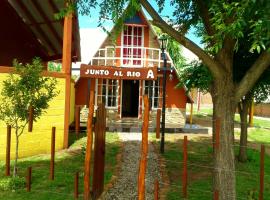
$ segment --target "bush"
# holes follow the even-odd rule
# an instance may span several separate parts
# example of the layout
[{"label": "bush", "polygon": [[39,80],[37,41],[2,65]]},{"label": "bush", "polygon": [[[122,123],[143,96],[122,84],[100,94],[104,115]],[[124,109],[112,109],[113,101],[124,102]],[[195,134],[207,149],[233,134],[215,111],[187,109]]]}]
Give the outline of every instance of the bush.
[{"label": "bush", "polygon": [[22,188],[24,188],[26,183],[25,182],[25,178],[20,177],[16,176],[18,177],[8,177],[0,179],[0,190],[4,191],[8,191],[11,190],[9,191],[16,190]]}]

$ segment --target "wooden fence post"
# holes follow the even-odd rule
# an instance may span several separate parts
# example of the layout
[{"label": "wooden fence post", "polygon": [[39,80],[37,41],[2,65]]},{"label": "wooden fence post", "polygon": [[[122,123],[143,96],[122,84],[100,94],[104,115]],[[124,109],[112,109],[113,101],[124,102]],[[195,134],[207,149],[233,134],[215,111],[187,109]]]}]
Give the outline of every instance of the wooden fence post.
[{"label": "wooden fence post", "polygon": [[33,126],[33,118],[34,110],[32,106],[30,104],[29,108],[28,113],[29,111],[29,117],[28,121],[29,119],[28,126],[28,132],[32,132]]},{"label": "wooden fence post", "polygon": [[30,192],[31,190],[31,186],[32,172],[32,167],[28,167],[27,169],[26,182],[26,188],[27,192]]},{"label": "wooden fence post", "polygon": [[259,196],[259,200],[263,200],[264,186],[264,168],[265,152],[265,146],[263,145],[261,145],[260,163],[260,187]]},{"label": "wooden fence post", "polygon": [[[89,109],[87,125],[87,142],[85,158],[84,180],[84,200],[89,200],[90,196],[90,177],[91,161],[92,151],[93,133],[92,135],[93,126],[92,128],[93,123],[94,105],[94,89],[92,89],[90,90]],[[90,88],[95,88],[93,87],[92,87]]]},{"label": "wooden fence post", "polygon": [[79,172],[76,172],[74,178],[74,198],[77,199],[78,199],[79,195]]},{"label": "wooden fence post", "polygon": [[159,198],[159,183],[158,179],[156,179],[154,185],[154,200],[158,200]]},{"label": "wooden fence post", "polygon": [[54,180],[54,173],[55,157],[55,132],[56,128],[54,127],[52,127],[51,142],[51,153],[50,168],[50,180]]},{"label": "wooden fence post", "polygon": [[218,190],[214,190],[214,200],[219,200],[219,191]]},{"label": "wooden fence post", "polygon": [[156,125],[156,138],[159,139],[160,137],[160,121],[161,113],[161,109],[157,109]]},{"label": "wooden fence post", "polygon": [[183,149],[183,165],[182,180],[182,187],[183,197],[186,198],[187,198],[187,158],[188,160],[187,145],[188,143],[187,136],[184,136]]},{"label": "wooden fence post", "polygon": [[7,136],[6,151],[6,173],[5,171],[6,176],[10,176],[10,154],[11,138],[11,127],[9,124],[7,127]]},{"label": "wooden fence post", "polygon": [[104,180],[105,160],[105,142],[106,122],[106,111],[105,106],[104,104],[100,104],[96,112],[96,116],[95,131],[94,160],[93,179],[93,184],[92,188],[93,192],[93,198],[96,199],[102,194],[104,187]]},{"label": "wooden fence post", "polygon": [[144,118],[142,132],[142,141],[141,158],[139,167],[138,186],[138,200],[144,200],[145,198],[145,176],[147,164],[148,143],[148,134],[149,116],[149,102],[147,94],[146,96],[145,94],[143,98],[144,102]]},{"label": "wooden fence post", "polygon": [[78,138],[79,137],[80,127],[80,106],[76,106],[75,113],[75,129],[76,137]]}]

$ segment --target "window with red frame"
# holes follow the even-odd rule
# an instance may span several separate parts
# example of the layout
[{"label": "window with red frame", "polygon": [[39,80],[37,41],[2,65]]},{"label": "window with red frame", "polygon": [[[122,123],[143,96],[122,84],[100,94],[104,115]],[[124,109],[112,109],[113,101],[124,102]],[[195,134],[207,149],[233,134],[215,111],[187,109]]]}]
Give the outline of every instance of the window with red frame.
[{"label": "window with red frame", "polygon": [[142,59],[141,61],[142,56],[143,36],[143,27],[133,26],[126,26],[124,27],[123,36],[123,50],[122,54],[124,59],[123,58],[123,63],[124,67],[126,65],[131,66],[129,65],[136,66],[141,66],[142,64]]}]

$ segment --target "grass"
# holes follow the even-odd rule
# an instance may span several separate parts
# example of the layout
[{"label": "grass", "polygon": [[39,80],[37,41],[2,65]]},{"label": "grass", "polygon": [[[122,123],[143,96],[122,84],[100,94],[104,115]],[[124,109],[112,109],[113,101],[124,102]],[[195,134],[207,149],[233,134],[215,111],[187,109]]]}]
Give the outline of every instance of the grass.
[{"label": "grass", "polygon": [[[270,143],[270,130],[261,128],[249,128],[248,131],[248,141],[254,143],[260,144],[264,144],[269,145]],[[235,131],[235,134],[236,138],[240,138],[240,131]]]},{"label": "grass", "polygon": [[[19,160],[18,173],[20,177],[24,177],[26,170],[28,166],[32,166],[32,188],[31,192],[26,192],[25,188],[14,191],[0,191],[0,199],[11,200],[29,200],[33,199],[46,200],[53,200],[74,199],[73,195],[74,187],[74,176],[75,172],[80,171],[79,180],[79,192],[82,194],[83,192],[83,178],[84,160],[84,156],[80,150],[81,146],[86,142],[86,137],[82,137],[77,141],[72,144],[68,151],[62,151],[57,153],[55,159],[55,180],[51,181],[47,178],[49,177],[50,155],[43,155],[35,156]],[[110,181],[116,164],[116,157],[120,150],[120,145],[117,134],[113,133],[106,133],[106,144],[105,167],[105,179],[104,177],[105,184]],[[4,178],[4,163],[0,161],[0,171],[2,172],[0,176],[0,180]],[[81,194],[79,199],[83,199]]]},{"label": "grass", "polygon": [[[213,162],[212,153],[211,138],[193,135],[189,135],[188,152],[188,200],[207,200],[212,199],[212,172]],[[166,139],[165,152],[163,156],[166,163],[166,168],[170,182],[170,186],[166,196],[166,200],[178,200],[182,199],[181,173],[182,167],[182,148],[183,136],[179,134],[167,134]],[[249,161],[246,163],[242,163],[236,162],[236,181],[237,199],[247,199],[250,193],[254,192],[256,197],[258,197],[259,183],[260,153],[256,150],[252,149],[248,149],[248,157]],[[270,170],[265,170],[265,199],[270,199],[270,183],[269,179],[270,175]],[[265,162],[265,166],[270,166],[270,157],[266,155]],[[154,140],[154,144],[159,146],[159,141]],[[237,147],[234,151],[238,152]]]},{"label": "grass", "polygon": [[[201,108],[200,111],[195,111],[193,114],[195,118],[202,118],[212,120],[213,109],[211,108]],[[270,130],[270,120],[268,120],[254,116],[253,121],[253,123],[254,127],[263,128],[269,128]],[[236,123],[240,123],[240,116],[239,114],[235,114],[235,116],[234,120]]]}]

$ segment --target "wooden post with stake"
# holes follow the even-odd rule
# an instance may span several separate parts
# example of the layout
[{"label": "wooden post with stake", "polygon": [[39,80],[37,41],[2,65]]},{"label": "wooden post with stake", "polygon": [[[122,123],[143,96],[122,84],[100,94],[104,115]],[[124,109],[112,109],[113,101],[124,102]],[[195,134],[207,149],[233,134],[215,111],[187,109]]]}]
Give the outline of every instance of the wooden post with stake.
[{"label": "wooden post with stake", "polygon": [[55,158],[55,132],[56,128],[54,127],[52,127],[51,142],[51,153],[50,168],[50,180],[54,180],[54,174]]},{"label": "wooden post with stake", "polygon": [[[87,142],[85,158],[84,180],[84,200],[89,200],[90,196],[90,179],[91,161],[92,152],[93,134],[92,135],[93,127],[93,123],[94,105],[94,88],[93,86],[91,90],[90,90],[89,109],[87,125]],[[93,82],[94,84],[94,81]]]},{"label": "wooden post with stake", "polygon": [[10,176],[10,156],[11,140],[11,127],[9,124],[7,127],[7,136],[6,151],[6,170],[5,174],[6,176]]},{"label": "wooden post with stake", "polygon": [[104,104],[100,104],[96,112],[96,116],[95,131],[94,160],[93,179],[93,198],[95,199],[99,198],[102,193],[104,189],[104,180],[105,160],[105,142],[106,122],[106,111],[105,106]]},{"label": "wooden post with stake", "polygon": [[30,192],[31,190],[31,186],[32,172],[32,167],[28,167],[27,169],[26,182],[26,188],[27,192]]},{"label": "wooden post with stake", "polygon": [[79,172],[76,172],[74,178],[74,198],[77,199],[78,199],[79,195]]},{"label": "wooden post with stake", "polygon": [[219,200],[219,191],[218,190],[214,190],[214,200]]},{"label": "wooden post with stake", "polygon": [[144,102],[144,118],[142,132],[142,142],[141,157],[139,169],[138,184],[138,200],[144,200],[145,198],[145,178],[147,163],[148,144],[148,134],[149,116],[149,102],[147,94],[146,96],[145,94],[143,98]]},{"label": "wooden post with stake", "polygon": [[159,200],[159,182],[157,178],[154,183],[154,200]]},{"label": "wooden post with stake", "polygon": [[182,179],[182,187],[183,197],[186,198],[187,198],[187,161],[188,157],[187,148],[188,141],[187,136],[184,136],[183,149],[183,164]]},{"label": "wooden post with stake", "polygon": [[259,196],[259,200],[263,200],[264,188],[264,168],[265,152],[265,146],[263,145],[261,145],[260,161],[260,185]]}]

